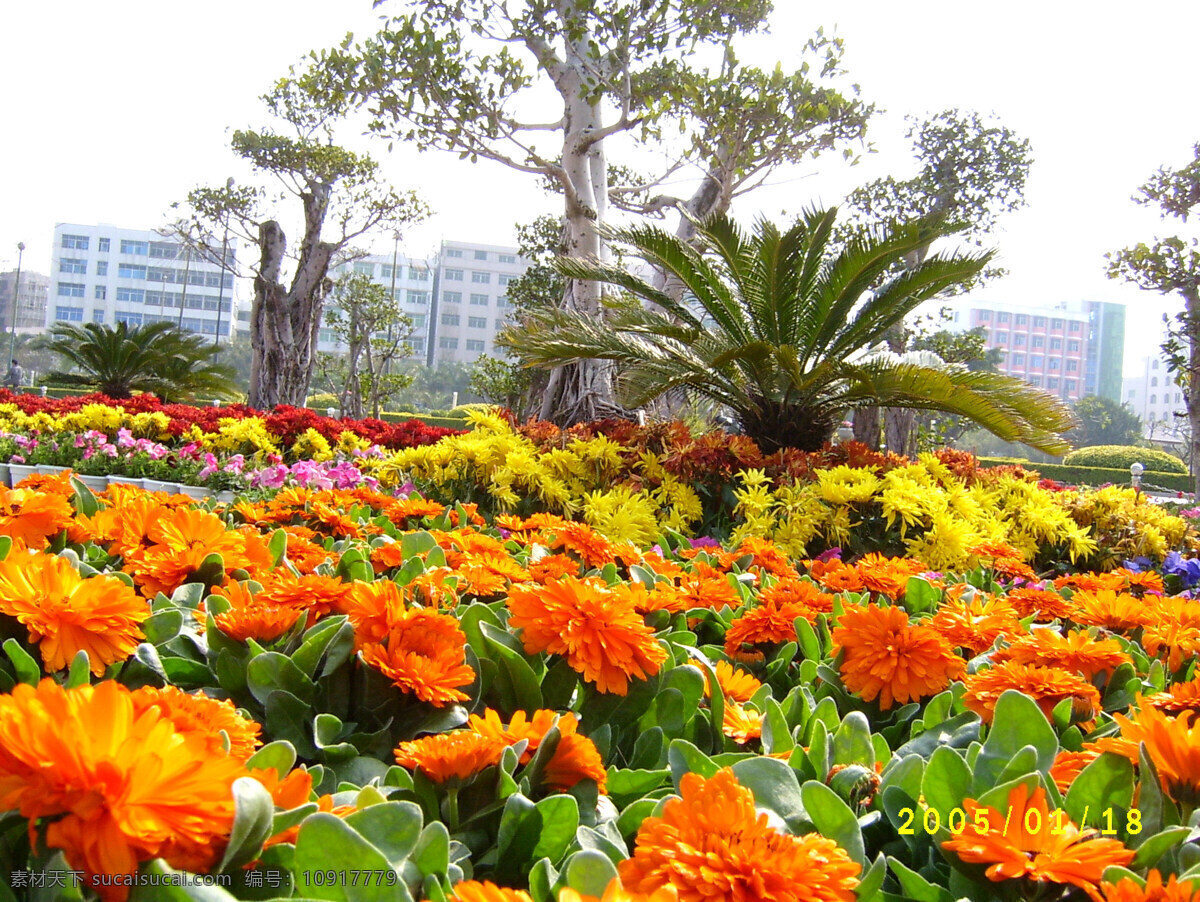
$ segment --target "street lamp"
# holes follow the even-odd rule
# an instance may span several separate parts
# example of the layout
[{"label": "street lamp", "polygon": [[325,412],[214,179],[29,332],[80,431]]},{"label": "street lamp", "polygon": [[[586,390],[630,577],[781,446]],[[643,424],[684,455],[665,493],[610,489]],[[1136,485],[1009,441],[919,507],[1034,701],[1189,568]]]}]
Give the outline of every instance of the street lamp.
[{"label": "street lamp", "polygon": [[18,260],[12,298],[12,306],[10,332],[10,342],[9,359],[12,360],[15,354],[15,331],[20,283],[21,268],[25,246],[23,242],[18,242],[17,246],[18,250]]},{"label": "street lamp", "polygon": [[1131,484],[1135,491],[1135,497],[1140,497],[1140,489],[1142,477],[1145,467],[1139,462],[1135,462],[1130,465],[1131,480]]}]

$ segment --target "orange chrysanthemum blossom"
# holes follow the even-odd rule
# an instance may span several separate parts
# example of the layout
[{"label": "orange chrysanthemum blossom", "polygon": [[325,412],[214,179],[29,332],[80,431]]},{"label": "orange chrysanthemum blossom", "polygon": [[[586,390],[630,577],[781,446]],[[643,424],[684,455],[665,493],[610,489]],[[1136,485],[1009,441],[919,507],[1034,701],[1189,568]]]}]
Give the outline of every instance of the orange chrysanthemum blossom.
[{"label": "orange chrysanthemum blossom", "polygon": [[1072,751],[1062,750],[1057,754],[1048,774],[1062,794],[1066,794],[1074,780],[1086,766],[1099,757],[1100,751],[1094,748],[1085,748],[1080,751]]},{"label": "orange chrysanthemum blossom", "polygon": [[379,575],[389,570],[402,566],[406,559],[401,542],[391,541],[380,545],[371,549],[370,558],[375,575]]},{"label": "orange chrysanthemum blossom", "polygon": [[284,530],[286,534],[285,558],[301,575],[313,573],[319,565],[332,558],[336,560],[336,554],[326,549],[312,539],[317,533],[304,527],[298,526],[285,526]]},{"label": "orange chrysanthemum blossom", "polygon": [[879,593],[893,599],[900,599],[906,590],[908,579],[930,569],[923,562],[910,558],[889,558],[877,552],[865,556],[856,562],[856,567],[865,587],[873,592]]},{"label": "orange chrysanthemum blossom", "polygon": [[1035,616],[1035,622],[1043,623],[1058,619],[1068,619],[1075,611],[1074,605],[1055,592],[1034,587],[1024,587],[1009,590],[1006,597],[1009,602],[1015,609],[1020,618]]},{"label": "orange chrysanthemum blossom", "polygon": [[994,663],[1013,662],[1055,667],[1080,674],[1089,681],[1102,673],[1109,674],[1122,664],[1132,660],[1117,640],[1096,638],[1084,631],[1072,631],[1063,635],[1053,629],[1036,629],[1032,633],[1015,639],[1010,646],[999,649],[991,656]]},{"label": "orange chrysanthemum blossom", "polygon": [[827,561],[812,560],[809,564],[809,575],[824,587],[834,592],[861,592],[865,587],[862,576],[856,568],[847,564],[838,558],[833,558]]},{"label": "orange chrysanthemum blossom", "polygon": [[466,880],[459,883],[454,886],[451,894],[448,898],[448,902],[533,902],[532,898],[526,891],[499,886],[489,881]]},{"label": "orange chrysanthemum blossom", "polygon": [[388,633],[386,644],[370,643],[360,649],[362,661],[384,673],[401,690],[437,707],[442,707],[457,701],[465,701],[469,697],[460,689],[474,682],[475,672],[465,662],[466,637],[455,618],[449,615],[423,609],[409,609],[399,615]]},{"label": "orange chrysanthemum blossom", "polygon": [[131,552],[125,558],[125,570],[131,573],[145,595],[152,598],[159,592],[169,595],[196,573],[210,554],[220,554],[226,571],[247,567],[253,564],[246,553],[246,539],[240,533],[227,530],[225,523],[213,513],[197,509],[181,508],[166,513],[151,524],[147,536],[149,544]]},{"label": "orange chrysanthemum blossom", "polygon": [[203,871],[217,862],[232,826],[234,812],[233,781],[248,774],[241,762],[227,755],[212,755],[198,737],[182,734],[156,709],[137,712],[129,690],[114,680],[67,690],[47,679],[37,686],[17,685],[11,695],[0,696],[0,808],[18,810],[26,819],[55,819],[46,826],[46,845],[62,850],[69,866],[85,872],[84,884],[95,888],[105,902],[120,902],[128,896],[128,887],[94,886],[92,875],[132,875],[141,862],[162,856],[174,868]]},{"label": "orange chrysanthemum blossom", "polygon": [[1200,628],[1169,617],[1163,617],[1158,622],[1146,626],[1143,631],[1141,641],[1144,648],[1151,656],[1161,658],[1170,672],[1174,673],[1182,668],[1200,653]]},{"label": "orange chrysanthemum blossom", "polygon": [[967,690],[963,698],[965,706],[980,715],[985,722],[990,723],[994,715],[995,706],[1003,692],[1013,688],[1032,698],[1047,717],[1051,718],[1054,707],[1065,699],[1073,699],[1073,720],[1086,722],[1099,710],[1101,699],[1097,688],[1078,675],[1055,668],[1023,664],[1009,661],[965,677]]},{"label": "orange chrysanthemum blossom", "polygon": [[743,651],[745,646],[775,645],[796,640],[795,620],[802,617],[807,619],[812,616],[812,611],[801,603],[780,603],[768,601],[748,610],[732,622],[725,634],[725,652],[733,658]]},{"label": "orange chrysanthemum blossom", "polygon": [[465,554],[457,565],[456,571],[463,582],[463,592],[482,598],[486,598],[500,594],[512,583],[529,580],[530,574],[505,553],[489,553]]},{"label": "orange chrysanthemum blossom", "polygon": [[1173,684],[1167,687],[1166,691],[1150,695],[1143,698],[1143,705],[1151,706],[1165,713],[1176,714],[1187,712],[1192,712],[1200,714],[1200,676],[1187,682]]},{"label": "orange chrysanthemum blossom", "polygon": [[564,550],[578,555],[587,568],[598,568],[614,561],[614,545],[586,524],[572,521],[562,521],[553,527],[554,539],[550,548]]},{"label": "orange chrysanthemum blossom", "polygon": [[557,725],[560,735],[559,742],[544,771],[544,782],[553,789],[567,791],[583,779],[590,779],[596,782],[601,792],[605,792],[607,774],[597,748],[591,739],[578,733],[578,718],[572,713],[558,714],[552,710],[538,709],[529,719],[524,711],[516,711],[508,725],[503,724],[498,713],[489,707],[482,716],[470,715],[468,726],[472,731],[493,738],[508,747],[524,740],[526,745],[520,759],[521,764],[528,763],[551,728]]},{"label": "orange chrysanthemum blossom", "polygon": [[980,805],[971,797],[963,800],[968,824],[987,824],[986,832],[971,826],[955,838],[942,842],[942,848],[955,853],[964,862],[989,865],[985,873],[991,881],[1026,880],[1041,885],[1051,883],[1078,887],[1099,902],[1099,883],[1106,867],[1128,865],[1136,853],[1114,839],[1100,838],[1096,830],[1082,831],[1062,813],[1048,811],[1045,789],[1039,785],[1032,793],[1025,782],[1011,789],[1005,812]]},{"label": "orange chrysanthemum blossom", "polygon": [[679,590],[680,601],[683,609],[702,608],[718,610],[724,607],[735,608],[741,604],[740,596],[725,574],[697,560],[693,565],[693,573],[687,573],[680,579]]},{"label": "orange chrysanthemum blossom", "polygon": [[156,708],[166,720],[171,721],[178,733],[196,735],[212,754],[227,754],[241,762],[250,758],[261,744],[260,738],[261,726],[256,722],[242,716],[231,701],[214,699],[202,694],[189,694],[171,685],[163,688],[141,687],[133,693],[135,715],[150,708]]},{"label": "orange chrysanthemum blossom", "polygon": [[748,555],[752,556],[751,566],[781,578],[796,578],[799,574],[789,562],[786,555],[771,541],[757,537],[746,537],[735,551],[740,555]]},{"label": "orange chrysanthemum blossom", "polygon": [[1019,550],[1004,542],[986,542],[970,546],[967,550],[969,554],[982,559],[992,560],[1003,559],[1019,561],[1025,561],[1025,556]]},{"label": "orange chrysanthemum blossom", "polygon": [[760,590],[760,598],[764,601],[774,601],[780,603],[799,603],[814,613],[810,620],[815,620],[815,613],[832,613],[835,595],[823,592],[813,582],[798,579],[782,579]]},{"label": "orange chrysanthemum blossom", "polygon": [[566,576],[578,576],[580,571],[580,563],[567,555],[562,553],[549,555],[530,563],[529,567],[530,579],[536,583],[543,584],[559,580]]},{"label": "orange chrysanthemum blossom", "polygon": [[414,770],[419,770],[436,783],[444,783],[453,779],[466,780],[490,766],[498,764],[505,746],[500,740],[467,729],[425,736],[415,740],[400,743],[395,750],[395,760],[400,766]]},{"label": "orange chrysanthemum blossom", "polygon": [[1145,603],[1130,594],[1109,589],[1101,589],[1096,591],[1080,590],[1071,598],[1076,608],[1070,619],[1080,624],[1103,627],[1122,632],[1129,632],[1154,622],[1154,615]]},{"label": "orange chrysanthemum blossom", "polygon": [[757,814],[752,792],[738,783],[731,770],[725,767],[708,780],[693,772],[682,776],[680,798],[667,802],[660,817],[645,818],[638,831],[634,855],[618,865],[621,882],[631,892],[650,893],[668,885],[675,888],[682,902],[701,902],[705,900],[770,900],[774,902],[853,902],[861,868],[833,840],[814,834],[797,836],[781,833],[769,826],[767,814]]},{"label": "orange chrysanthemum blossom", "polygon": [[965,665],[945,639],[929,626],[910,625],[907,613],[898,606],[881,607],[870,605],[845,611],[832,634],[834,645],[843,652],[840,673],[847,688],[869,702],[878,699],[881,710],[888,710],[897,702],[901,704],[931,696],[943,690],[964,671]]},{"label": "orange chrysanthemum blossom", "polygon": [[214,624],[226,636],[244,642],[251,639],[261,643],[273,642],[287,632],[304,613],[292,607],[264,603],[248,589],[245,582],[232,581],[223,586],[214,587],[211,594],[228,600],[231,605],[229,609],[214,616]]},{"label": "orange chrysanthemum blossom", "polygon": [[79,650],[87,652],[91,671],[95,676],[102,676],[109,664],[128,660],[144,637],[140,625],[151,615],[147,603],[122,581],[110,575],[97,575],[85,580],[68,560],[59,556],[39,553],[31,555],[13,550],[0,565],[0,613],[13,617],[28,630],[30,641],[37,642],[46,672],[57,672],[67,668]]},{"label": "orange chrysanthemum blossom", "polygon": [[1097,744],[1102,750],[1124,753],[1136,764],[1138,743],[1144,744],[1147,752],[1157,771],[1163,788],[1172,799],[1191,806],[1200,805],[1200,726],[1195,715],[1189,712],[1174,716],[1167,715],[1153,707],[1144,704],[1133,719],[1117,713],[1114,718],[1121,727],[1121,739],[1118,744],[1109,739],[1098,740]]},{"label": "orange chrysanthemum blossom", "polygon": [[386,513],[395,525],[402,530],[411,528],[407,522],[411,519],[420,519],[439,516],[445,511],[445,504],[417,497],[412,497],[405,499],[398,499],[387,506]]},{"label": "orange chrysanthemum blossom", "polygon": [[1115,884],[1104,882],[1100,884],[1104,902],[1200,902],[1200,890],[1194,882],[1190,881],[1179,882],[1173,873],[1164,884],[1160,871],[1153,869],[1148,873],[1144,887],[1134,879],[1127,877]]},{"label": "orange chrysanthemum blossom", "polygon": [[344,610],[355,631],[355,640],[360,647],[366,644],[383,642],[394,624],[407,607],[401,587],[391,580],[382,579],[371,582],[357,581],[351,584]]},{"label": "orange chrysanthemum blossom", "polygon": [[988,597],[978,592],[968,601],[957,599],[948,601],[939,608],[930,622],[929,627],[944,637],[952,648],[966,648],[973,656],[991,648],[999,636],[1009,636],[1019,631],[1020,626],[1015,609],[1005,599]]},{"label": "orange chrysanthemum blossom", "polygon": [[650,587],[640,582],[620,582],[610,587],[611,591],[632,606],[638,614],[643,615],[660,610],[664,610],[670,613],[681,613],[696,605],[687,601],[687,595],[674,585],[664,581],[657,581]]},{"label": "orange chrysanthemum blossom", "polygon": [[724,705],[722,727],[724,735],[743,745],[753,740],[761,737],[764,715],[752,709],[748,709],[736,702],[730,701]]},{"label": "orange chrysanthemum blossom", "polygon": [[[726,698],[736,702],[743,703],[748,702],[763,684],[748,672],[736,668],[727,661],[718,661],[714,669],[717,682]],[[712,688],[706,680],[704,691],[705,697],[710,697]]]},{"label": "orange chrysanthemum blossom", "polygon": [[0,485],[0,535],[6,535],[22,542],[32,549],[39,549],[45,546],[47,539],[69,527],[75,514],[66,497],[56,493],[45,493],[23,488],[9,489]]},{"label": "orange chrysanthemum blossom", "polygon": [[308,612],[310,624],[332,613],[344,613],[349,609],[352,586],[336,577],[320,574],[295,575],[284,567],[276,570],[256,597],[259,602]]},{"label": "orange chrysanthemum blossom", "polygon": [[562,581],[542,586],[513,586],[508,597],[509,627],[520,631],[525,650],[531,654],[545,652],[564,656],[571,667],[595,685],[598,691],[626,695],[630,678],[645,679],[657,673],[667,654],[630,602],[609,590],[599,579],[566,577]]},{"label": "orange chrysanthemum blossom", "polygon": [[603,896],[599,897],[583,894],[569,887],[561,888],[557,902],[679,902],[679,894],[673,886],[664,886],[650,893],[637,893],[625,889],[618,878],[613,878],[605,889]]}]

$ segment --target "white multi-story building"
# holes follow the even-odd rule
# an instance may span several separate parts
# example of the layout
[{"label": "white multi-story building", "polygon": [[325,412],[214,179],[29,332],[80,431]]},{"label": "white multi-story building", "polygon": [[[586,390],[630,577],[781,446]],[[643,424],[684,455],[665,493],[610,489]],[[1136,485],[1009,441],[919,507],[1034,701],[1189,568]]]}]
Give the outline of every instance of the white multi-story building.
[{"label": "white multi-story building", "polygon": [[1162,358],[1148,356],[1143,358],[1139,374],[1123,378],[1122,401],[1143,421],[1143,433],[1145,437],[1154,441],[1179,441],[1187,426],[1186,406],[1182,389]]},{"label": "white multi-story building", "polygon": [[214,241],[206,251],[190,251],[179,242],[154,231],[125,229],[110,225],[57,224],[55,233],[50,290],[46,313],[46,326],[59,322],[127,323],[133,326],[169,320],[183,329],[222,338],[230,337],[234,322],[234,274],[236,270],[236,240],[230,237],[222,263],[222,240]]},{"label": "white multi-story building", "polygon": [[[407,341],[413,356],[425,360],[429,336],[430,311],[436,263],[423,258],[414,258],[398,253],[365,256],[351,263],[343,263],[331,269],[330,276],[335,279],[341,274],[352,271],[364,274],[386,289],[401,312],[412,320],[412,332]],[[319,332],[318,350],[325,352],[345,351],[345,347],[337,343],[333,331],[323,325]]]}]

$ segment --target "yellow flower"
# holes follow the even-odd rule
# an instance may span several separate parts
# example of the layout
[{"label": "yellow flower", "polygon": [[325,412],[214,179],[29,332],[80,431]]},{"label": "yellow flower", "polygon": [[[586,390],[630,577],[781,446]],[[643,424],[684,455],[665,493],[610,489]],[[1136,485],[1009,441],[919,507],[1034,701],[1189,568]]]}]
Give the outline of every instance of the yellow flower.
[{"label": "yellow flower", "polygon": [[817,471],[817,477],[820,495],[827,502],[840,505],[844,504],[863,503],[871,500],[880,485],[880,480],[870,468],[855,468],[842,465],[833,468]]}]

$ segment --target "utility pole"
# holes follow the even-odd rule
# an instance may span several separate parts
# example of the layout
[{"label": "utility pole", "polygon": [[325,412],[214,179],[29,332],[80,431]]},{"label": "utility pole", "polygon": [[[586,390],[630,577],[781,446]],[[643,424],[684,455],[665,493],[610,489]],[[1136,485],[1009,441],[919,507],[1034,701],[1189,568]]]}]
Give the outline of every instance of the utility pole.
[{"label": "utility pole", "polygon": [[18,250],[18,260],[12,299],[12,304],[10,334],[10,342],[9,359],[12,360],[15,354],[15,347],[17,308],[19,301],[19,294],[21,270],[23,257],[23,252],[26,245],[22,242],[18,242],[17,246]]},{"label": "utility pole", "polygon": [[[224,278],[227,268],[227,260],[229,229],[229,213],[226,211],[221,256],[221,267],[217,314],[216,331],[214,346],[219,348],[221,333],[221,324],[224,295]],[[232,192],[235,180],[230,176],[227,181],[227,190]]]}]

